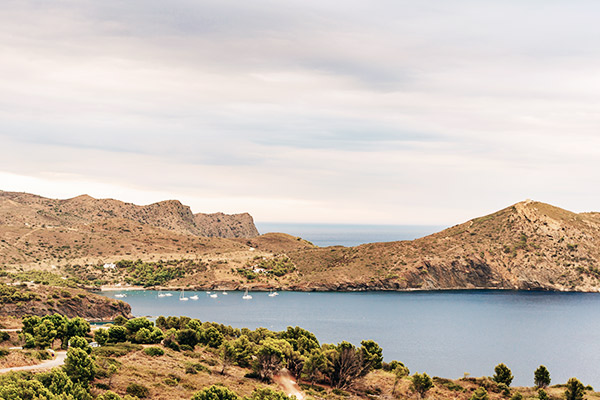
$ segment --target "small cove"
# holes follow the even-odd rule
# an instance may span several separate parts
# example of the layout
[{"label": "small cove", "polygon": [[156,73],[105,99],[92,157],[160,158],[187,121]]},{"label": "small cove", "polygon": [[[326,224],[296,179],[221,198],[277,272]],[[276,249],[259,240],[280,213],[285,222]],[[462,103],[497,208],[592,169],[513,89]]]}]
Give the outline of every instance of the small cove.
[{"label": "small cove", "polygon": [[198,295],[198,300],[179,301],[179,293],[172,292],[174,296],[159,298],[156,291],[104,292],[105,296],[112,297],[120,293],[127,293],[127,297],[121,299],[132,305],[132,313],[137,316],[184,315],[204,321],[213,321],[236,327],[256,328],[261,326],[274,330],[281,330],[289,326],[300,326],[316,334],[321,343],[335,343],[346,340],[358,345],[362,339],[373,339],[383,348],[386,362],[395,359],[404,362],[413,372],[426,372],[432,376],[459,378],[466,372],[473,376],[493,375],[493,367],[502,361],[509,366],[515,375],[514,386],[533,384],[533,371],[542,363],[550,370],[553,384],[565,382],[574,375],[585,384],[600,388],[600,294],[477,290],[473,291],[405,292],[281,292],[279,296],[269,297],[266,292],[251,292],[252,300],[243,300],[241,292],[218,293],[218,298],[211,298],[204,292],[186,292],[186,296]]}]

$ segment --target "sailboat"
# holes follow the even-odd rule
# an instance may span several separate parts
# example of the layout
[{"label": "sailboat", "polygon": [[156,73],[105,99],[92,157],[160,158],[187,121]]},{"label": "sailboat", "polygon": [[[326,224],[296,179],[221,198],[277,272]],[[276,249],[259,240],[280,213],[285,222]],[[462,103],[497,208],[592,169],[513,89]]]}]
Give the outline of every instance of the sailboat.
[{"label": "sailboat", "polygon": [[118,298],[123,298],[127,297],[127,295],[123,293],[118,293],[120,294],[115,294],[115,297]]},{"label": "sailboat", "polygon": [[194,295],[190,296],[190,299],[194,300],[198,300],[199,296],[198,298],[198,295]]},{"label": "sailboat", "polygon": [[268,295],[270,297],[274,297],[278,295],[278,293],[277,292],[273,292],[271,289]]},{"label": "sailboat", "polygon": [[248,289],[246,289],[244,294],[242,298],[242,299],[247,300],[252,299],[252,296],[248,294]]},{"label": "sailboat", "polygon": [[213,298],[217,298],[218,297],[217,293],[213,293],[209,295],[211,296],[209,297]]},{"label": "sailboat", "polygon": [[166,294],[162,292],[162,289],[159,289],[158,297],[161,298],[166,296]]},{"label": "sailboat", "polygon": [[165,295],[163,296],[167,297],[171,297],[172,295],[172,293],[168,292],[163,294]]},{"label": "sailboat", "polygon": [[224,291],[221,293],[224,295],[228,295],[228,292]]},{"label": "sailboat", "polygon": [[182,301],[187,301],[190,299],[186,297],[185,297],[184,293],[184,289],[182,289],[180,295],[179,300]]}]

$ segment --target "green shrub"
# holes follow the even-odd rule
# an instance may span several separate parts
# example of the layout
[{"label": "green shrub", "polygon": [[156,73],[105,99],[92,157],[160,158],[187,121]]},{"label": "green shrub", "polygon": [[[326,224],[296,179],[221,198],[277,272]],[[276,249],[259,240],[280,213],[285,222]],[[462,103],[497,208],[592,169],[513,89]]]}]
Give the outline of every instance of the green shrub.
[{"label": "green shrub", "polygon": [[144,398],[148,397],[149,393],[149,389],[145,386],[140,384],[134,383],[130,383],[127,387],[126,389],[126,393],[130,395],[135,396],[139,398]]},{"label": "green shrub", "polygon": [[158,347],[149,347],[144,349],[144,352],[146,355],[155,357],[156,356],[160,356],[164,355],[164,351],[162,348]]}]

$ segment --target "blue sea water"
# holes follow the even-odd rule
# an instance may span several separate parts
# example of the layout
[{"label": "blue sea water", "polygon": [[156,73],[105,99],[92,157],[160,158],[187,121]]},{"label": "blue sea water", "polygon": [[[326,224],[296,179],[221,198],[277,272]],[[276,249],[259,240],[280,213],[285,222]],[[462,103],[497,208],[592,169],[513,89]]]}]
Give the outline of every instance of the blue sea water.
[{"label": "blue sea water", "polygon": [[[172,297],[158,298],[156,291],[129,291],[125,299],[132,307],[135,316],[185,315],[205,321],[214,321],[237,327],[255,328],[261,326],[280,331],[289,326],[300,326],[315,333],[322,343],[337,343],[345,339],[357,345],[364,339],[374,339],[384,350],[384,358],[388,361],[395,359],[402,361],[414,372],[426,372],[432,376],[459,378],[466,372],[473,376],[491,376],[495,365],[502,362],[511,368],[515,377],[513,385],[533,385],[533,370],[541,364],[546,365],[550,371],[553,383],[563,383],[574,375],[585,384],[600,388],[600,294],[508,291],[374,292],[341,292],[324,293],[282,292],[278,297],[270,297],[264,292],[251,293],[253,300],[243,300],[240,292],[219,293],[218,298],[212,299],[204,292],[198,292],[199,300],[179,301],[177,292]],[[105,294],[111,298],[118,292]],[[185,292],[189,297],[194,292]]]},{"label": "blue sea water", "polygon": [[340,245],[345,246],[353,246],[366,243],[407,240],[411,240],[437,232],[445,228],[445,226],[419,225],[356,225],[334,224],[311,224],[289,223],[274,223],[256,222],[257,228],[261,234],[272,232],[282,232],[305,239],[320,247]]}]

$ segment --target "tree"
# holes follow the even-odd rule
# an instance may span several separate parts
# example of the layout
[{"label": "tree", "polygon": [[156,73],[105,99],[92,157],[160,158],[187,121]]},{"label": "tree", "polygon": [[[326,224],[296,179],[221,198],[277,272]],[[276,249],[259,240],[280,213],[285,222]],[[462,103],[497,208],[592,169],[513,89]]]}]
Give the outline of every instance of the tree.
[{"label": "tree", "polygon": [[496,382],[499,383],[503,383],[509,386],[514,378],[511,371],[505,364],[501,363],[496,366],[494,370],[495,370],[495,373],[492,379]]},{"label": "tree", "polygon": [[395,360],[391,362],[394,363],[393,366],[392,372],[394,373],[395,377],[394,386],[393,384],[392,396],[395,392],[395,390],[398,383],[403,377],[408,376],[410,372],[408,368],[402,363]]},{"label": "tree", "polygon": [[108,330],[103,328],[99,328],[101,329],[96,330],[94,334],[94,339],[98,344],[102,346],[106,344],[108,341],[109,337]]},{"label": "tree", "polygon": [[71,380],[75,383],[80,383],[82,386],[87,387],[90,381],[94,378],[96,371],[96,367],[92,359],[84,350],[77,348],[70,348],[67,353],[67,357],[63,368]]},{"label": "tree", "polygon": [[112,343],[116,343],[125,342],[127,339],[127,330],[126,328],[122,326],[116,325],[117,326],[113,326],[108,329],[108,341]]},{"label": "tree", "polygon": [[194,348],[199,341],[198,339],[198,335],[196,331],[192,329],[183,329],[176,332],[175,338],[179,345],[186,345]]},{"label": "tree", "polygon": [[418,393],[421,398],[423,398],[426,392],[433,387],[433,382],[431,378],[425,373],[421,374],[415,373],[412,378],[412,382],[411,389],[417,393]]},{"label": "tree", "polygon": [[567,388],[565,392],[565,396],[566,400],[583,400],[584,394],[584,386],[578,379],[574,378],[570,378],[567,383]]},{"label": "tree", "polygon": [[218,348],[222,343],[224,339],[223,334],[219,330],[212,326],[211,326],[202,333],[200,338],[202,343],[207,345],[213,348]]},{"label": "tree", "polygon": [[369,364],[369,369],[381,369],[382,367],[383,358],[382,354],[383,350],[377,343],[372,340],[363,340],[361,343],[361,350],[365,364]]},{"label": "tree", "polygon": [[310,354],[304,363],[302,372],[305,376],[311,383],[313,385],[318,376],[326,371],[328,365],[328,361],[323,351],[319,348],[312,350]]},{"label": "tree", "polygon": [[470,399],[471,400],[489,400],[489,396],[487,390],[483,387],[478,387],[480,388],[476,389]]},{"label": "tree", "polygon": [[548,396],[545,390],[541,389],[539,389],[538,394],[538,398],[541,400],[548,400]]},{"label": "tree", "polygon": [[254,352],[254,345],[249,339],[247,335],[243,335],[238,338],[232,342],[236,355],[236,364],[241,367],[249,367],[251,363],[252,356]]},{"label": "tree", "polygon": [[534,382],[535,386],[539,389],[542,389],[550,385],[551,380],[549,370],[543,365],[541,365],[535,370],[534,375]]},{"label": "tree", "polygon": [[256,352],[256,359],[253,365],[254,371],[260,376],[262,380],[269,381],[275,373],[276,373],[280,370],[285,359],[284,352],[286,346],[292,350],[291,346],[286,340],[266,338]]},{"label": "tree", "polygon": [[213,385],[198,392],[193,396],[191,400],[240,400],[237,394],[225,387]]},{"label": "tree", "polygon": [[87,354],[91,354],[92,349],[88,342],[85,338],[77,336],[75,336],[71,338],[69,342],[69,346],[73,348],[78,348],[84,350]]},{"label": "tree", "polygon": [[236,358],[236,350],[234,346],[229,342],[224,342],[221,346],[221,351],[222,367],[221,374],[224,374],[226,368],[235,362]]}]

